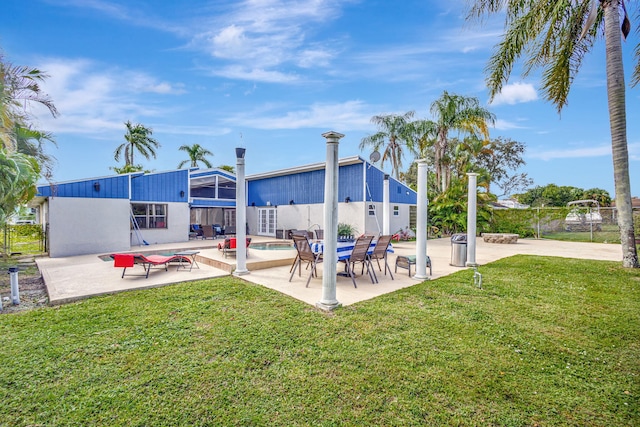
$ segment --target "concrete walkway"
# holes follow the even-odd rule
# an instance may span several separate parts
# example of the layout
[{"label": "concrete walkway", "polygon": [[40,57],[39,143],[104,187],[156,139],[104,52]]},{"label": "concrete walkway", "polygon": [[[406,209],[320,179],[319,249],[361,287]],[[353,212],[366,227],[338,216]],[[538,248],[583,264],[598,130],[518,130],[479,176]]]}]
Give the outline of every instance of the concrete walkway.
[{"label": "concrete walkway", "polygon": [[[50,304],[55,305],[94,296],[136,289],[142,289],[183,282],[227,276],[235,267],[235,258],[225,258],[216,246],[222,240],[194,240],[178,244],[144,246],[130,252],[171,252],[190,249],[201,251],[196,258],[200,269],[178,270],[176,265],[171,265],[168,272],[161,267],[154,267],[147,279],[143,276],[126,276],[121,279],[122,269],[113,267],[113,262],[101,260],[99,254],[60,258],[43,258],[36,260],[49,292]],[[318,269],[319,278],[312,278],[308,288],[304,287],[309,273],[303,269],[301,278],[296,273],[291,282],[289,270],[296,255],[296,250],[268,250],[250,249],[247,261],[248,275],[242,276],[244,280],[276,290],[297,299],[313,305],[322,298],[322,263]],[[546,240],[519,239],[517,244],[486,243],[479,237],[477,241],[476,261],[481,265],[516,254],[522,254],[618,261],[622,259],[621,245],[612,244],[581,243]],[[357,277],[358,288],[354,288],[350,278],[337,277],[337,300],[345,306],[416,284],[421,281],[409,277],[407,269],[398,269],[398,273],[393,273],[395,281],[376,270],[379,282],[373,285],[366,275]],[[449,238],[427,241],[427,252],[433,263],[433,279],[447,275],[465,268],[448,265],[451,259],[451,243]],[[396,256],[401,255],[415,255],[415,242],[399,242],[393,244],[394,254],[389,255],[389,263],[393,272]],[[136,266],[128,270],[127,274],[143,274],[142,267]],[[252,243],[276,240],[271,238],[253,237]]]}]

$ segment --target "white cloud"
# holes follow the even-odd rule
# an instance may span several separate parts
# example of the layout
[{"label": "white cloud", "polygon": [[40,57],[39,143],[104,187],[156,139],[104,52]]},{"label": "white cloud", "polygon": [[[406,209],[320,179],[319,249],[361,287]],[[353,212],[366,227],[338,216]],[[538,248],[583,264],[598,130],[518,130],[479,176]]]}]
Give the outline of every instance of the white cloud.
[{"label": "white cloud", "polygon": [[551,150],[535,152],[531,150],[527,157],[544,160],[546,161],[551,160],[569,158],[581,158],[596,157],[611,156],[611,145],[601,145],[597,146]]},{"label": "white cloud", "polygon": [[38,111],[39,127],[55,133],[100,134],[122,128],[122,123],[127,120],[135,121],[139,118],[158,116],[162,113],[157,107],[151,107],[148,98],[151,94],[165,95],[170,94],[179,94],[185,92],[181,84],[173,85],[169,82],[159,81],[152,76],[140,72],[110,68],[104,69],[100,65],[87,60],[49,59],[37,67],[45,70],[50,77],[42,84],[42,90],[50,96],[61,115],[54,120],[41,106],[33,108]]},{"label": "white cloud", "polygon": [[509,105],[534,101],[538,99],[537,93],[533,85],[519,82],[507,85],[503,87],[500,93],[496,95],[490,105],[510,104]]},{"label": "white cloud", "polygon": [[522,129],[525,128],[525,127],[512,122],[501,119],[496,119],[494,127],[498,130]]},{"label": "white cloud", "polygon": [[245,113],[229,119],[229,123],[261,129],[286,129],[321,128],[336,128],[352,130],[357,129],[371,129],[370,118],[375,114],[374,109],[361,101],[348,101],[343,103],[319,103],[311,105],[308,109],[285,112],[281,114],[262,114],[258,112]]}]

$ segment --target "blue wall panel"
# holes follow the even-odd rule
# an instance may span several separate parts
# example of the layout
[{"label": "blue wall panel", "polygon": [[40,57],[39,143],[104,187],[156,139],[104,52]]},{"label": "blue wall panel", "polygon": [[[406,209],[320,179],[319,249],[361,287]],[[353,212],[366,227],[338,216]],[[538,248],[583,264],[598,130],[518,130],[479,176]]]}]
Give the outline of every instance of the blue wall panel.
[{"label": "blue wall panel", "polygon": [[[325,169],[248,181],[248,205],[266,206],[268,201],[272,206],[289,204],[292,199],[297,204],[315,204],[324,202]],[[353,201],[362,200],[362,164],[340,166],[339,171],[338,201],[343,201],[348,195]]]},{"label": "blue wall panel", "polygon": [[137,201],[160,202],[187,202],[188,198],[188,169],[154,174],[149,174],[132,177],[132,195],[131,199]]},{"label": "blue wall panel", "polygon": [[[38,186],[38,196],[47,197],[71,197],[94,198],[107,198],[128,199],[128,175],[117,175],[119,176],[92,179],[88,180],[47,185]],[[96,184],[100,186],[96,190]]]},{"label": "blue wall panel", "polygon": [[[398,181],[394,178],[390,176],[389,183],[390,203],[415,204],[417,203],[417,193],[406,185]],[[384,180],[385,172],[382,171],[376,168],[367,168],[367,180],[371,196],[375,202],[383,202]],[[367,200],[371,200],[369,194],[367,194]]]}]

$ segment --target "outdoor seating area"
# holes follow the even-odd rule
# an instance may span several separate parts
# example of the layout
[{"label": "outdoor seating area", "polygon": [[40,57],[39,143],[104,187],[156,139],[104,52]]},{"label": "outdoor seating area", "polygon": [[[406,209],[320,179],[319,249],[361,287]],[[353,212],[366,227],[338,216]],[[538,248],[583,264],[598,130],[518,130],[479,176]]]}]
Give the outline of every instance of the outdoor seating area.
[{"label": "outdoor seating area", "polygon": [[[100,258],[101,254],[85,255],[62,258],[42,258],[37,260],[38,266],[44,278],[52,305],[60,304],[97,295],[182,282],[228,276],[233,272],[236,266],[236,257],[226,257],[217,245],[223,241],[193,239],[179,245],[173,244],[143,246],[146,259],[156,260],[155,264],[142,265],[145,269],[142,275],[129,274],[131,257],[118,267],[127,268],[124,281],[121,272],[114,272],[114,259],[107,254],[108,262]],[[291,275],[298,254],[295,248],[284,250],[280,244],[277,250],[251,249],[246,261],[249,274],[242,276],[242,280],[271,288],[312,305],[318,302],[322,292],[323,262],[318,258],[315,271],[303,260],[298,269],[299,275]],[[362,264],[357,264],[353,269],[355,286],[349,274],[337,275],[336,283],[340,304],[348,305],[419,283],[421,279],[415,279],[415,241],[393,242],[386,254],[386,264],[382,258],[373,262],[376,245],[370,246],[371,265],[374,271],[379,260],[378,271],[391,272],[384,264],[395,267],[394,273],[406,268],[407,274],[376,274],[377,283],[360,279],[368,272],[362,270]],[[499,245],[487,243],[478,238],[477,262],[481,265],[516,254],[525,254],[579,258],[618,260],[620,245],[605,245],[592,243],[561,242],[549,240],[520,239],[517,244]],[[430,279],[435,279],[466,268],[450,266],[451,243],[450,238],[429,240],[427,245],[428,257],[427,266]],[[147,267],[165,265],[165,260],[159,261],[154,257],[164,253],[182,254],[182,268],[178,258],[176,268],[168,268],[161,274],[148,274]],[[274,242],[273,237],[251,236],[251,243],[262,243],[262,248],[270,248],[269,242]],[[318,240],[309,240],[309,245],[314,253],[323,252],[323,242]],[[345,249],[355,242],[340,242],[337,250],[346,257]],[[90,288],[85,283],[93,283]]]}]

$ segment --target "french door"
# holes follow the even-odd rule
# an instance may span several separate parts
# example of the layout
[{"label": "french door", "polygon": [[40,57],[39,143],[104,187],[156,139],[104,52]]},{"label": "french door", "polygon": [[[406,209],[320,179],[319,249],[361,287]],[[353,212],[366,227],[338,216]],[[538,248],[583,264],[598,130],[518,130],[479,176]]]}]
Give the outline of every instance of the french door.
[{"label": "french door", "polygon": [[276,237],[277,212],[276,208],[258,208],[258,235],[269,236]]}]

